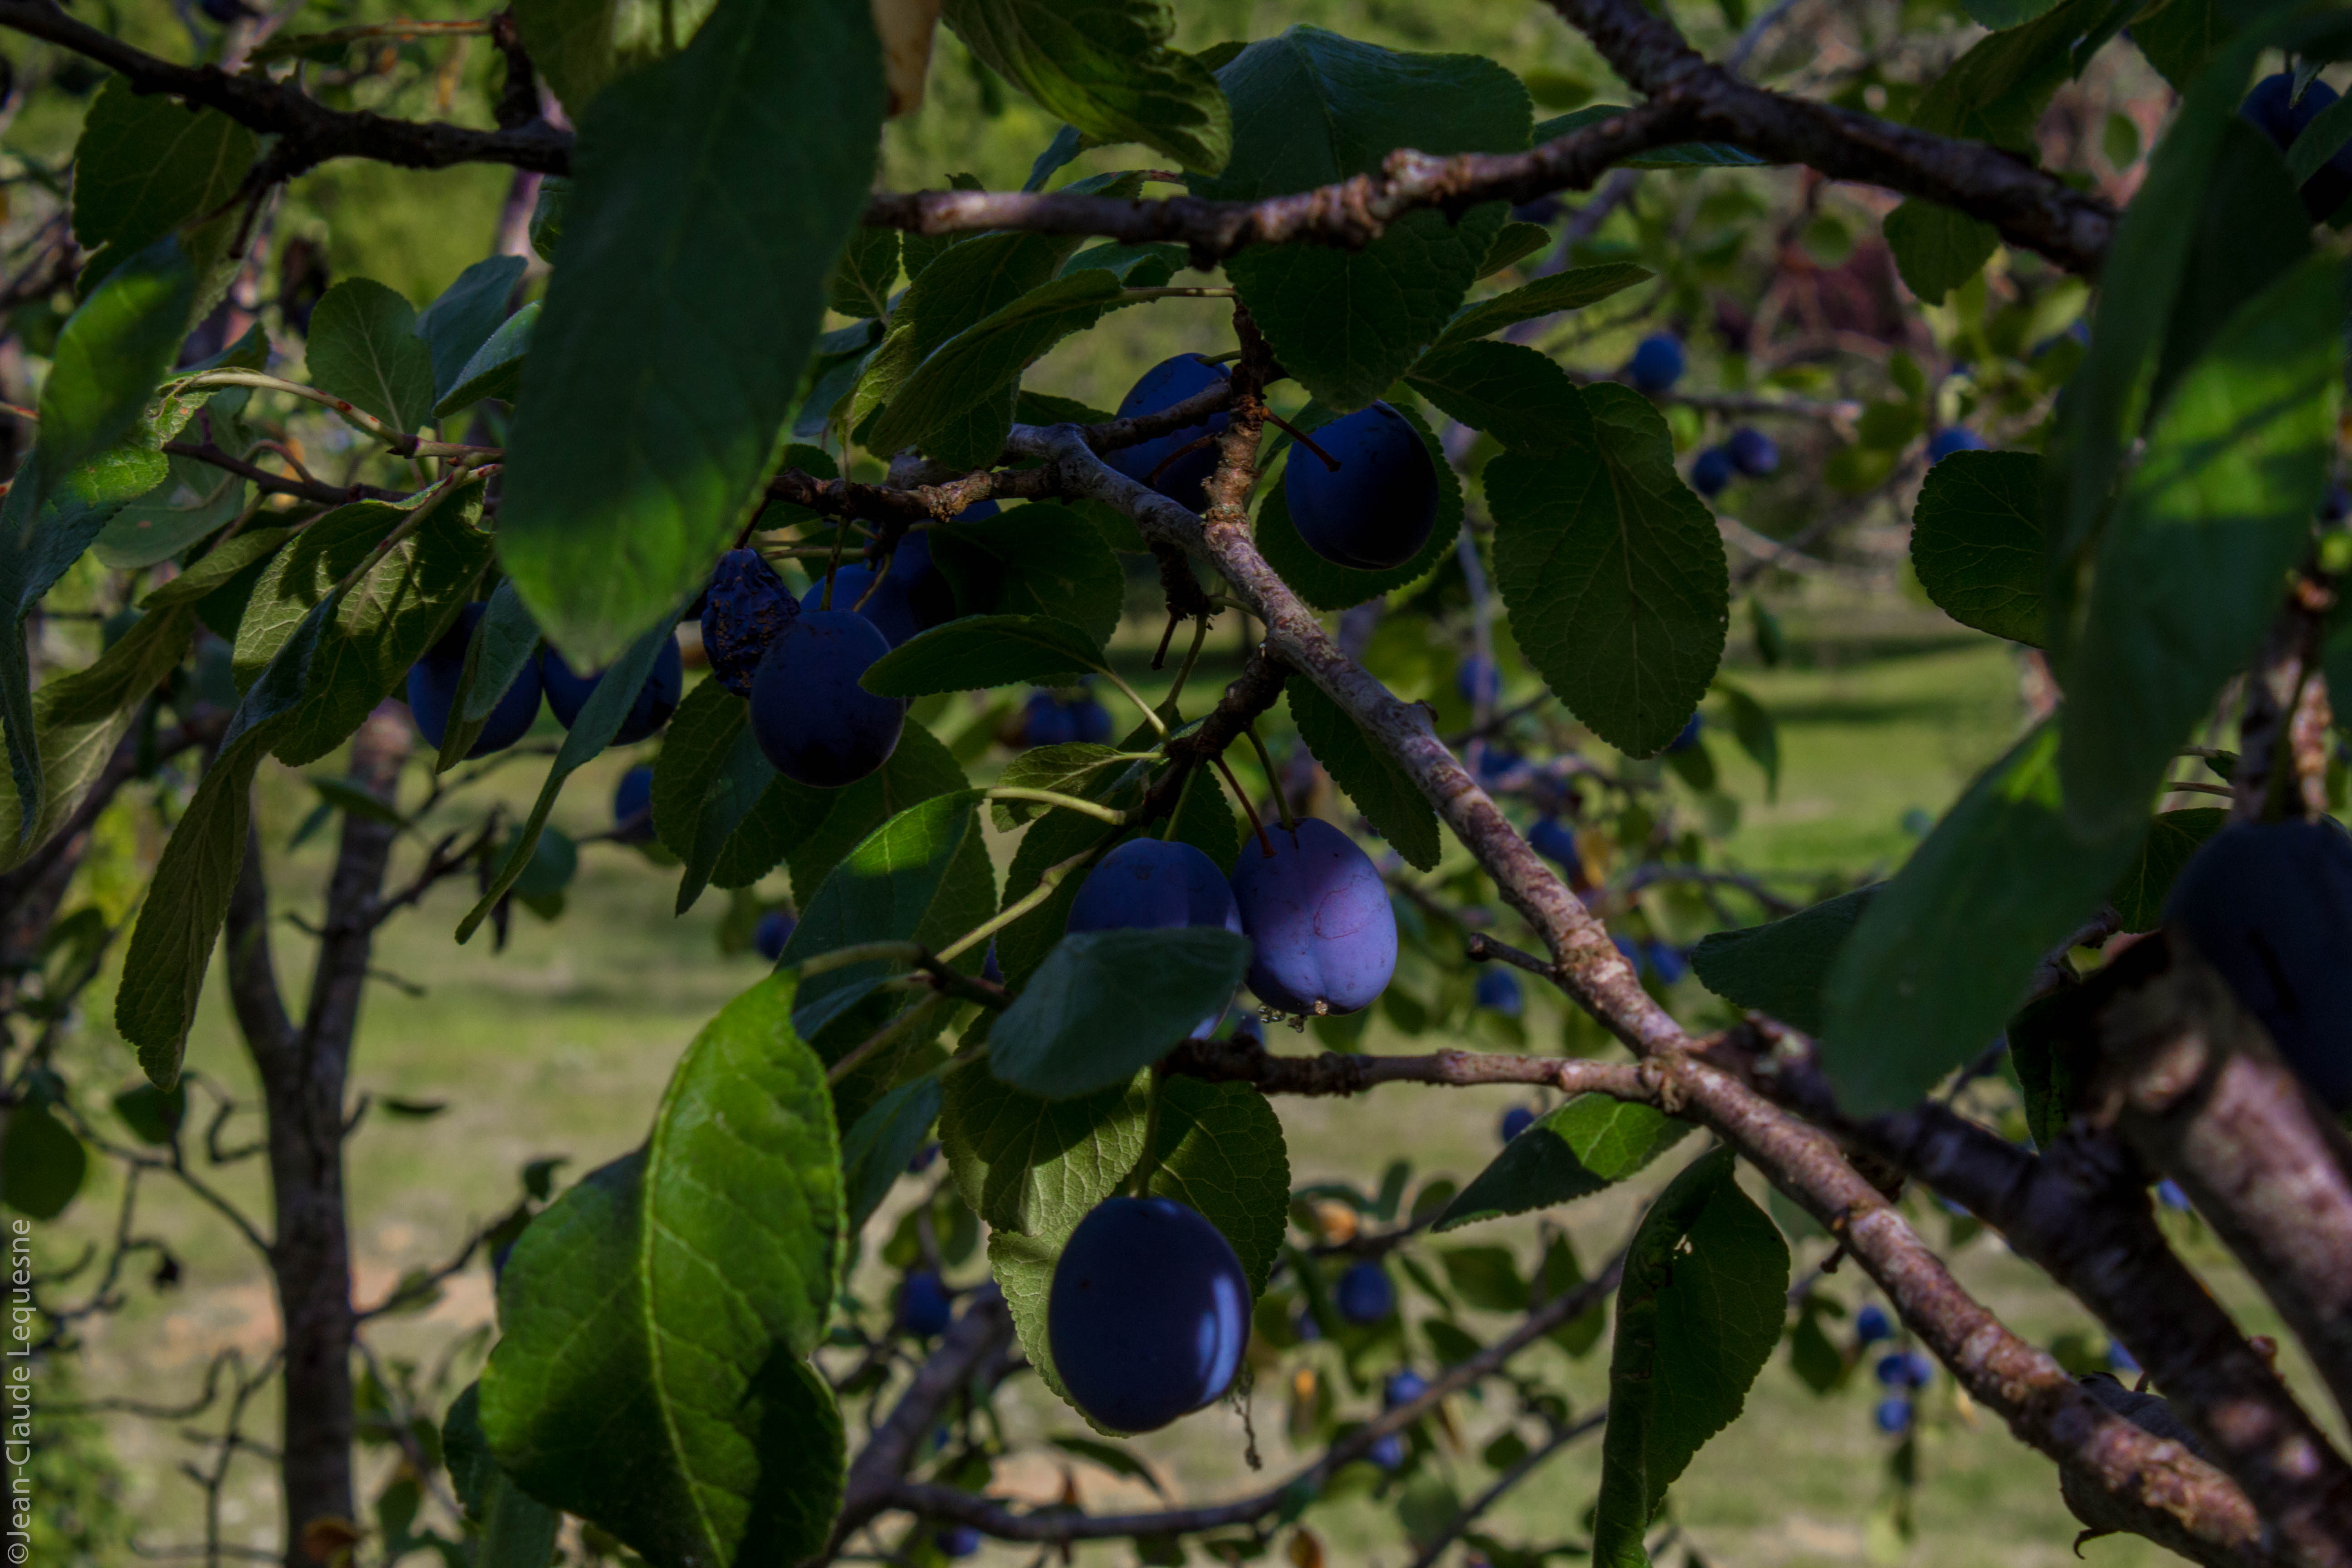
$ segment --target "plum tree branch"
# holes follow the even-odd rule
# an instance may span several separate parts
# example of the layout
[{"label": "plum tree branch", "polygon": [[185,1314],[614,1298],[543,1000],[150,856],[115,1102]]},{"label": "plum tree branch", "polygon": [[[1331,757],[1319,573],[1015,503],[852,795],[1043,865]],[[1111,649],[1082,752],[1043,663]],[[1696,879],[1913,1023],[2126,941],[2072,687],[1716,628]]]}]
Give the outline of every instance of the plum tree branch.
[{"label": "plum tree branch", "polygon": [[415,169],[437,169],[466,163],[492,163],[558,175],[569,173],[572,137],[541,119],[510,130],[479,131],[436,121],[422,122],[329,109],[292,84],[275,81],[257,72],[230,75],[213,66],[185,67],[160,59],[75,18],[49,0],[0,0],[0,26],[78,53],[124,76],[140,94],[166,93],[195,106],[215,110],[254,131],[283,139],[271,168],[280,179],[338,157],[360,157]]},{"label": "plum tree branch", "polygon": [[1632,0],[1549,0],[1554,9],[1590,40],[1620,77],[1647,96],[1647,106],[1669,110],[1707,139],[1727,142],[1772,161],[1805,164],[1832,178],[1872,184],[1938,204],[1990,224],[2010,243],[2035,251],[2069,271],[2086,276],[2097,274],[2119,217],[2113,206],[1989,144],[1939,137],[1859,112],[1776,93],[1741,79],[1732,69],[1708,62],[1686,43],[1670,20]]},{"label": "plum tree branch", "polygon": [[[2289,1546],[2293,1562],[2333,1564],[2352,1562],[2352,1469],[2167,1242],[2149,1208],[2146,1169],[2113,1133],[2080,1118],[2038,1158],[1935,1101],[1865,1121],[1843,1118],[1810,1054],[1782,1051],[1752,1059],[1753,1082],[1959,1204],[2000,1232],[2014,1250],[2043,1268],[2116,1332]],[[2175,1550],[2210,1562],[2184,1541],[2165,1540]]]},{"label": "plum tree branch", "polygon": [[1843,1158],[1832,1139],[1768,1101],[1736,1078],[1690,1057],[1691,1041],[1643,989],[1601,924],[1538,858],[1433,731],[1427,710],[1404,704],[1345,653],[1257,552],[1244,526],[1230,520],[1213,524],[1102,465],[1076,426],[1013,426],[1007,446],[1054,467],[1066,493],[1102,500],[1136,521],[1145,535],[1204,553],[1266,627],[1268,649],[1324,690],[1402,766],[1551,952],[1556,981],[1644,1059],[1664,1109],[1706,1124],[1842,1240],[1893,1301],[1906,1321],[1980,1403],[2000,1414],[2021,1439],[2078,1471],[2136,1531],[2158,1540],[2190,1540],[2213,1561],[2248,1564],[2272,1562],[2254,1508],[2228,1478],[2133,1426],[2084,1394],[2050,1355],[2016,1336],[1966,1291],[1891,1204]]},{"label": "plum tree branch", "polygon": [[1455,1086],[1519,1084],[1549,1086],[1567,1093],[1599,1092],[1619,1099],[1654,1104],[1658,1091],[1638,1064],[1450,1049],[1417,1056],[1383,1056],[1325,1053],[1315,1056],[1281,1056],[1247,1038],[1184,1041],[1162,1064],[1166,1072],[1213,1081],[1245,1081],[1265,1093],[1316,1097],[1354,1095],[1380,1084],[1401,1082]]},{"label": "plum tree branch", "polygon": [[2340,1409],[2352,1410],[2352,1151],[2340,1129],[2280,1058],[2260,1022],[2242,1008],[2224,980],[2177,934],[2160,932],[2133,944],[2062,1005],[2103,1053],[2095,1114],[2111,1120],[2147,1161],[2174,1177],[2265,1291],[2305,1347]]}]

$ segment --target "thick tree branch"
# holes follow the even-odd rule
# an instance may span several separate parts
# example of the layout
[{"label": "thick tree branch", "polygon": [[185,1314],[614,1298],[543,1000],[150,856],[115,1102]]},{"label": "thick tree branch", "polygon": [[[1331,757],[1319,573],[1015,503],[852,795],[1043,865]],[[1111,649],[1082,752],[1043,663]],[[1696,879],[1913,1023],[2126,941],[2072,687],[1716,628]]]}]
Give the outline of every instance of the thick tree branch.
[{"label": "thick tree branch", "polygon": [[2113,206],[1990,145],[1935,136],[1875,117],[1782,95],[1754,86],[1693,50],[1669,20],[1633,0],[1549,0],[1555,10],[1587,37],[1624,80],[1709,140],[1726,141],[1774,162],[1806,164],[1832,178],[1872,184],[1942,205],[1991,225],[2011,244],[2037,252],[2071,272],[2090,276],[2098,271],[2118,220]]},{"label": "thick tree branch", "polygon": [[48,0],[0,0],[0,26],[71,50],[121,73],[142,94],[163,92],[197,106],[216,110],[254,131],[285,139],[272,157],[272,173],[283,179],[336,157],[361,157],[415,169],[436,169],[467,163],[497,163],[558,175],[569,173],[572,137],[541,120],[510,130],[486,132],[439,122],[418,122],[328,109],[293,85],[271,80],[258,72],[231,76],[210,65],[192,68],[163,60],[78,20]]},{"label": "thick tree branch", "polygon": [[[2145,1170],[2119,1141],[2085,1122],[2068,1129],[2039,1159],[1936,1102],[1857,1123],[1843,1120],[1809,1059],[1759,1062],[1760,1082],[1780,1087],[1810,1114],[1964,1206],[2000,1232],[2015,1251],[2041,1267],[2116,1332],[2291,1549],[2291,1560],[2307,1563],[2352,1564],[2352,1469],[2167,1242],[2149,1208]],[[2228,1562],[2186,1536],[2157,1536],[2168,1545],[2199,1560]]]},{"label": "thick tree branch", "polygon": [[2339,1127],[2281,1059],[2260,1022],[2242,1008],[2224,980],[2176,933],[2158,933],[2137,942],[2069,999],[2095,1019],[2096,1041],[2105,1052],[2099,1109],[2151,1163],[2174,1177],[2271,1299],[2306,1349],[2340,1408],[2352,1412],[2352,1149]]}]

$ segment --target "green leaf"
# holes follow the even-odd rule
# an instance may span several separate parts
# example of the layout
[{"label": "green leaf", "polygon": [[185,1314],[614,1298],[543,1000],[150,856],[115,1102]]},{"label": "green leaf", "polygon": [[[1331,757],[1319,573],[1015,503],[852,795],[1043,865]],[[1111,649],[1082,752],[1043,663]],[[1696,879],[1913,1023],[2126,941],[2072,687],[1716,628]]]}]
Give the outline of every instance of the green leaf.
[{"label": "green leaf", "polygon": [[1581,394],[1557,363],[1529,346],[1475,339],[1457,341],[1424,354],[1407,374],[1407,384],[1453,418],[1472,428],[1490,433],[1508,449],[1546,457],[1594,443],[1593,421]]},{"label": "green leaf", "polygon": [[2129,932],[2153,931],[2162,922],[2165,901],[2180,869],[2200,847],[2226,823],[2229,814],[2221,808],[2191,808],[2157,814],[2137,857],[2111,893],[2109,901],[2117,911],[2121,930]]},{"label": "green leaf", "polygon": [[466,759],[500,700],[536,658],[540,646],[538,629],[510,583],[502,579],[491,595],[469,638],[450,718],[435,766],[436,773],[446,773]]},{"label": "green leaf", "polygon": [[167,235],[121,260],[66,321],[54,345],[50,373],[42,385],[34,469],[17,476],[0,521],[19,527],[79,468],[133,432],[177,353],[194,296],[196,279],[188,254],[176,238]]},{"label": "green leaf", "polygon": [[653,626],[646,629],[599,679],[564,739],[523,826],[512,840],[499,869],[456,931],[457,942],[466,942],[528,866],[562,784],[576,770],[603,752],[618,731],[663,647],[675,641],[675,613],[665,613]]},{"label": "green leaf", "polygon": [[2114,7],[2114,0],[2064,0],[2033,24],[1984,37],[1934,79],[1910,117],[1915,127],[1933,133],[1989,142],[2014,151],[2032,152],[2034,128],[2057,89],[2076,68],[2071,46]]},{"label": "green leaf", "polygon": [[[1283,486],[1266,487],[1256,517],[1256,543],[1268,561],[1300,596],[1317,609],[1340,609],[1362,603],[1423,578],[1454,551],[1465,511],[1461,482],[1437,437],[1414,407],[1405,404],[1397,409],[1421,434],[1431,453],[1440,491],[1430,539],[1410,561],[1386,572],[1364,571],[1332,563],[1307,548],[1290,520]],[[1310,432],[1336,416],[1318,404],[1292,422]]]},{"label": "green leaf", "polygon": [[1063,338],[1092,327],[1106,310],[1120,302],[1124,289],[1110,272],[1087,269],[1049,281],[951,337],[921,362],[898,386],[880,417],[866,434],[866,445],[886,453],[918,445],[929,448],[926,437],[983,400],[998,397],[1028,366]]},{"label": "green leaf", "polygon": [[1286,683],[1289,710],[1307,750],[1382,837],[1391,844],[1408,863],[1423,871],[1434,869],[1444,851],[1435,809],[1398,763],[1322,691],[1300,674]]},{"label": "green leaf", "polygon": [[749,731],[749,703],[715,680],[704,680],[688,691],[669,721],[659,753],[656,756],[652,796],[653,825],[662,844],[683,861],[694,853],[703,815],[715,791],[719,789],[737,741]]},{"label": "green leaf", "polygon": [[1528,257],[1550,247],[1553,236],[1546,226],[1512,220],[1505,224],[1496,236],[1480,265],[1478,277],[1483,279],[1505,269]]},{"label": "green leaf", "polygon": [[911,697],[1025,682],[1045,685],[1070,685],[1080,672],[1100,672],[1108,668],[1106,655],[1091,635],[1066,621],[1037,615],[966,616],[919,635],[874,663],[860,679],[866,689],[885,696]]},{"label": "green leaf", "polygon": [[520,35],[535,66],[576,124],[600,90],[615,79],[677,52],[693,37],[712,11],[715,0],[520,0],[513,8]]},{"label": "green leaf", "polygon": [[474,1560],[475,1568],[545,1568],[552,1557],[563,1515],[526,1494],[497,1464],[479,1425],[479,1383],[469,1384],[452,1405],[442,1428],[442,1447],[453,1480],[468,1516],[479,1524],[480,1532]]},{"label": "green leaf", "polygon": [[1148,1184],[1150,1194],[1185,1204],[1206,1218],[1232,1243],[1247,1276],[1253,1297],[1262,1291],[1282,1247],[1288,1222],[1290,1172],[1282,1126],[1265,1096],[1245,1083],[1212,1084],[1190,1078],[1168,1078],[1160,1084],[1161,1105],[1156,1142],[1158,1163]]},{"label": "green leaf", "polygon": [[122,259],[147,247],[189,221],[222,206],[236,195],[259,147],[256,135],[224,114],[210,110],[191,111],[165,94],[142,95],[122,77],[110,76],[91,99],[75,149],[73,174],[73,226],[75,237],[88,257],[79,284],[86,295]]},{"label": "green leaf", "polygon": [[856,1235],[879,1205],[926,1140],[941,1109],[942,1090],[938,1076],[929,1074],[889,1092],[865,1111],[843,1137],[843,1164],[848,1234]]},{"label": "green leaf", "polygon": [[1046,111],[1104,144],[1136,141],[1174,158],[1186,169],[1213,174],[1225,167],[1234,147],[1234,115],[1210,70],[1193,57],[1167,47],[1176,28],[1175,7],[1166,0],[947,0],[943,17],[975,56],[1028,94]]},{"label": "green leaf", "polygon": [[520,388],[522,370],[543,302],[534,300],[506,319],[458,369],[454,383],[435,405],[435,414],[445,418],[485,399],[512,400]]},{"label": "green leaf", "polygon": [[118,570],[132,570],[156,565],[226,525],[245,510],[247,485],[244,478],[193,458],[171,456],[164,481],[112,513],[92,545],[100,563]]},{"label": "green leaf", "polygon": [[507,306],[527,264],[520,256],[496,256],[471,265],[416,318],[414,331],[429,349],[436,394],[445,398],[463,381],[477,355],[509,320]]},{"label": "green leaf", "polygon": [[2247,303],[2179,385],[2150,433],[2145,454],[2129,476],[2101,538],[2085,621],[2062,665],[2068,699],[2060,719],[2067,816],[2084,833],[2112,835],[2144,822],[2153,793],[2177,748],[2210,709],[2223,684],[2249,664],[2283,601],[2284,577],[2307,548],[2311,521],[2328,481],[2341,386],[2337,261],[2319,256]]},{"label": "green leaf", "polygon": [[1495,570],[1522,653],[1573,712],[1609,743],[1635,757],[1657,754],[1680,731],[1714,678],[1728,628],[1728,570],[1713,516],[1676,473],[1665,422],[1646,398],[1604,383],[1582,391],[1592,418],[1591,441],[1546,458],[1508,451],[1487,464],[1484,484],[1496,521]]},{"label": "green leaf", "polygon": [[1748,1388],[1779,1342],[1786,1313],[1790,1253],[1777,1228],[1738,1188],[1731,1151],[1719,1147],[1681,1172],[1646,1214],[1625,1258],[1610,1373],[1609,1413],[1592,1548],[1594,1568],[1649,1568],[1643,1540],[1658,1504],[1706,1441],[1738,1417]]},{"label": "green leaf", "polygon": [[1083,515],[1063,505],[1032,502],[984,519],[931,529],[932,558],[957,590],[963,607],[1004,616],[1040,616],[1076,626],[1100,646],[1108,645],[1125,607],[1126,577],[1101,530]]},{"label": "green leaf", "polygon": [[1836,959],[1877,890],[1867,887],[1843,894],[1760,926],[1712,933],[1700,941],[1688,953],[1692,968],[1706,988],[1742,1009],[1758,1011],[1816,1037],[1823,1032],[1828,1016],[1823,992]]},{"label": "green leaf", "polygon": [[[1517,152],[1527,147],[1531,112],[1524,86],[1503,67],[1478,56],[1401,54],[1303,25],[1249,46],[1216,73],[1234,112],[1234,153],[1220,176],[1194,181],[1195,193],[1213,199],[1255,201],[1379,173],[1383,158],[1402,146],[1433,154]],[[1451,220],[1425,209],[1391,223],[1381,237],[1358,252],[1318,247],[1257,247],[1231,258],[1225,269],[1286,368],[1336,413],[1350,412],[1379,397],[1449,322],[1506,218],[1504,205],[1490,202]]]},{"label": "green leaf", "polygon": [[[1109,271],[1129,288],[1163,287],[1190,264],[1189,254],[1184,247],[1164,242],[1145,242],[1137,244],[1108,243],[1092,247],[1072,257],[1063,268],[1064,277],[1091,268]],[[1038,422],[1023,414],[1024,422]],[[1099,422],[1081,419],[1081,423]]]},{"label": "green leaf", "polygon": [[1734,737],[1742,750],[1766,773],[1768,802],[1776,799],[1780,768],[1780,742],[1777,727],[1769,710],[1746,689],[1718,679],[1713,689],[1725,699],[1731,710]]},{"label": "green leaf", "polygon": [[1654,276],[1648,269],[1625,261],[1564,269],[1506,292],[1465,305],[1446,325],[1432,350],[1483,337],[1516,324],[1595,303]]},{"label": "green leaf", "polygon": [[1503,1151],[1438,1216],[1433,1228],[1442,1232],[1485,1220],[1552,1206],[1591,1194],[1641,1171],[1691,1130],[1653,1108],[1586,1093],[1551,1110],[1505,1145]]},{"label": "green leaf", "polygon": [[[1005,908],[1034,890],[1048,868],[1089,848],[1127,836],[1080,812],[1057,809],[1049,811],[1024,832],[1006,874],[1003,900]],[[1069,910],[1083,879],[1082,870],[1068,873],[1042,905],[999,931],[994,941],[1007,984],[1017,990],[1025,984],[1065,933]],[[1087,795],[1121,805],[1132,798],[1132,791],[1109,792],[1113,775],[1105,775]],[[1232,865],[1230,855],[1216,864]],[[1187,795],[1201,793],[1202,784]]]},{"label": "green leaf", "polygon": [[1150,931],[1116,930],[1066,934],[1031,977],[1013,1005],[997,1017],[990,1033],[991,1067],[1000,1079],[1024,1092],[1058,1100],[1086,1095],[1126,1080],[1202,1027],[1222,1018],[1249,966],[1249,940],[1218,927]]},{"label": "green leaf", "polygon": [[[961,790],[920,802],[896,815],[839,861],[808,901],[779,962],[791,968],[844,948],[880,942],[918,942],[939,946],[987,919],[994,907],[996,892],[977,791]],[[810,976],[801,986],[793,1024],[811,1038],[886,981],[911,971],[905,963],[877,959]],[[960,958],[956,966],[977,974],[985,955],[977,948]]]},{"label": "green leaf", "polygon": [[25,1102],[12,1109],[0,1127],[0,1202],[32,1219],[45,1221],[56,1218],[78,1194],[87,1172],[89,1156],[79,1139],[44,1106]]},{"label": "green leaf", "polygon": [[2040,457],[2021,452],[1967,451],[1953,454],[1930,468],[1916,505],[1910,554],[1915,571],[1930,599],[1960,624],[2038,647],[2044,643],[2042,600],[2046,575],[2042,532]]},{"label": "green leaf", "polygon": [[1481,1310],[1510,1312],[1525,1311],[1528,1301],[1528,1283],[1519,1277],[1510,1250],[1501,1245],[1445,1248],[1438,1254],[1449,1286],[1466,1306]]},{"label": "green leaf", "polygon": [[788,857],[794,898],[804,909],[840,858],[889,819],[920,802],[967,787],[964,773],[947,749],[919,723],[909,721],[891,758],[875,773],[840,790],[815,789],[778,777],[727,847],[712,879],[722,888],[748,886]]},{"label": "green leaf", "polygon": [[581,121],[562,254],[521,377],[499,530],[499,557],[543,630],[576,668],[608,666],[629,638],[697,589],[758,500],[822,318],[827,277],[869,194],[885,100],[877,39],[862,0],[720,0],[686,49],[615,83]]},{"label": "green leaf", "polygon": [[1906,285],[1926,304],[1940,305],[1949,292],[1977,276],[2000,246],[2000,232],[1989,224],[1923,199],[1914,198],[1898,205],[1883,221],[1884,235]]},{"label": "green leaf", "polygon": [[1874,896],[1831,971],[1821,1048],[1847,1112],[1864,1116],[1914,1103],[1948,1072],[1981,1051],[2025,997],[2036,963],[2094,910],[2126,868],[2144,835],[2144,816],[2101,840],[2082,840],[2071,828],[2060,795],[2058,727],[2054,720],[2039,726],[1976,782],[1924,842],[1895,879]]},{"label": "green leaf", "polygon": [[144,1082],[117,1094],[111,1103],[119,1117],[141,1142],[153,1147],[168,1147],[173,1141],[185,1117],[186,1093],[184,1088],[167,1092]]},{"label": "green leaf", "polygon": [[[435,507],[415,530],[342,594],[310,657],[304,703],[273,738],[273,752],[288,764],[299,766],[324,757],[349,738],[383,700],[400,689],[409,669],[452,624],[489,557],[489,540],[473,526],[480,512],[483,487],[474,483]],[[415,509],[392,502],[359,502],[335,510],[307,528],[272,558],[257,584],[239,631],[235,669],[248,681],[291,632]]]},{"label": "green leaf", "polygon": [[[1072,742],[1028,748],[1010,761],[998,781],[998,788],[1038,790],[1067,795],[1078,793],[1087,778],[1121,760],[1123,754],[1116,747],[1090,742]],[[1038,802],[1016,799],[1000,799],[992,802],[992,818],[999,831],[1012,832],[1050,808]]]},{"label": "green leaf", "polygon": [[311,384],[403,431],[416,432],[428,421],[436,398],[434,353],[417,334],[417,316],[408,300],[394,289],[367,278],[342,280],[328,289],[314,310],[307,339],[307,360]]},{"label": "green leaf", "polygon": [[862,226],[853,230],[838,258],[828,284],[828,305],[835,311],[855,319],[887,318],[890,310],[890,299],[899,273],[900,235],[896,229]]},{"label": "green leaf", "polygon": [[[730,840],[779,776],[759,745],[756,736],[746,723],[738,728],[692,816],[694,837],[682,858],[684,868],[673,913],[682,914],[691,908],[709,882]],[[746,707],[741,699],[734,699],[738,707]]]},{"label": "green leaf", "polygon": [[838,1150],[823,1063],[792,1029],[793,978],[778,974],[730,1003],[698,1037],[675,1072],[645,1148],[593,1173],[535,1218],[514,1247],[499,1287],[500,1339],[481,1378],[480,1420],[498,1460],[537,1499],[599,1524],[658,1568],[793,1563],[823,1547],[840,1500],[844,1448],[840,1419],[824,1382],[810,1365],[835,1287],[845,1218]]},{"label": "green leaf", "polygon": [[2235,7],[2224,7],[2215,0],[2158,0],[2133,22],[2131,39],[2148,61],[2176,90],[2186,92],[2212,55],[2235,29]]}]

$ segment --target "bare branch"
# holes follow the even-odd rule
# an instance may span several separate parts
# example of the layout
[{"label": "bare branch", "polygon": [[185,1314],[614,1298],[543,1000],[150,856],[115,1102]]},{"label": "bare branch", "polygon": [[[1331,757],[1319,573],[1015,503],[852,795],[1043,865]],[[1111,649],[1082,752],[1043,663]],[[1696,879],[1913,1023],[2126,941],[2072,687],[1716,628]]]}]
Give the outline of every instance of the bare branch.
[{"label": "bare branch", "polygon": [[1275,1055],[1255,1040],[1236,1039],[1187,1041],[1163,1061],[1165,1072],[1209,1080],[1248,1082],[1267,1094],[1349,1097],[1382,1083],[1404,1082],[1454,1086],[1518,1084],[1553,1087],[1566,1093],[1601,1092],[1622,1100],[1656,1103],[1657,1089],[1637,1064],[1448,1049],[1423,1056],[1381,1056],[1327,1053],[1312,1057]]},{"label": "bare branch", "polygon": [[1688,46],[1670,20],[1632,0],[1550,0],[1554,9],[1589,38],[1620,77],[1648,96],[1648,107],[1670,110],[1706,139],[1724,141],[1776,162],[1806,164],[1832,178],[1873,184],[1944,205],[1993,226],[2011,244],[2037,252],[2069,271],[2087,276],[2097,273],[2119,218],[2112,206],[1991,145],[1935,136],[1874,117],[1766,90],[1706,60]]},{"label": "bare branch", "polygon": [[975,1292],[890,1414],[872,1433],[849,1468],[843,1507],[835,1524],[833,1550],[885,1508],[950,1401],[992,1360],[1013,1343],[1013,1332],[1010,1311],[997,1288],[991,1284]]}]

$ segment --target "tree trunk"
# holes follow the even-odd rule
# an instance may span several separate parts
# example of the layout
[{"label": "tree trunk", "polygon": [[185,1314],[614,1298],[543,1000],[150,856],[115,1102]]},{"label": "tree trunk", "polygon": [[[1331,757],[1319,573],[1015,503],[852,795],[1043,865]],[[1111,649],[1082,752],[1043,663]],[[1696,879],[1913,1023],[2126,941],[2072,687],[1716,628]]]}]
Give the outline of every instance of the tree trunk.
[{"label": "tree trunk", "polygon": [[[284,1398],[281,1468],[288,1568],[312,1568],[349,1541],[355,1510],[352,1479],[353,1396],[351,1364],[355,1329],[343,1164],[346,1077],[367,973],[378,899],[396,828],[348,812],[326,900],[323,931],[304,1024],[294,1029],[280,1001],[268,945],[268,904],[257,831],[252,836],[228,920],[231,999],[263,1086],[275,1223],[271,1266],[282,1319]],[[353,740],[347,779],[376,797],[391,801],[412,741],[406,717],[395,709],[373,716]]]}]

